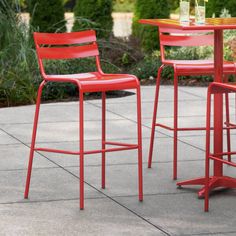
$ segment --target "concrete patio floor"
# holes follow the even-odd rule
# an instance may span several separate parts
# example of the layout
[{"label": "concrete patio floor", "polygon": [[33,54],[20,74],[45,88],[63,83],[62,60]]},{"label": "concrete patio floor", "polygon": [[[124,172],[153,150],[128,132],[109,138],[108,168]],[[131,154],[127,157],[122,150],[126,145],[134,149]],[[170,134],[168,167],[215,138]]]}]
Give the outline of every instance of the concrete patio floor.
[{"label": "concrete patio floor", "polygon": [[[144,201],[139,203],[137,193],[137,150],[107,153],[107,175],[106,190],[101,190],[100,165],[100,155],[88,155],[85,159],[85,208],[82,212],[79,208],[79,164],[78,157],[51,153],[36,153],[34,161],[29,199],[25,200],[23,197],[32,128],[33,117],[35,106],[26,106],[0,109],[0,235],[132,235],[236,235],[235,201],[236,190],[229,190],[219,191],[211,196],[209,214],[203,211],[204,200],[196,198],[199,186],[177,189],[176,182],[172,180],[172,133],[161,128],[156,132],[155,145],[152,169],[147,169],[147,163],[153,102],[155,86],[142,86],[143,160]],[[76,150],[78,146],[78,125],[77,121],[78,107],[78,102],[54,103],[42,105],[37,143],[43,146]],[[126,97],[107,99],[107,139],[136,142],[136,123],[135,96],[131,95]],[[182,132],[179,136],[179,181],[204,175],[204,166],[205,132]],[[205,106],[206,88],[192,87],[179,87],[179,113],[181,117],[180,124],[195,125],[205,125]],[[101,100],[90,100],[85,102],[85,144],[87,149],[93,149],[100,146],[101,126]],[[162,86],[161,91],[158,119],[168,123],[172,122],[172,109],[173,91],[171,86]],[[224,167],[225,175],[236,176],[234,167]],[[232,145],[235,146],[235,132],[232,136]],[[235,109],[231,117],[235,117]]]}]

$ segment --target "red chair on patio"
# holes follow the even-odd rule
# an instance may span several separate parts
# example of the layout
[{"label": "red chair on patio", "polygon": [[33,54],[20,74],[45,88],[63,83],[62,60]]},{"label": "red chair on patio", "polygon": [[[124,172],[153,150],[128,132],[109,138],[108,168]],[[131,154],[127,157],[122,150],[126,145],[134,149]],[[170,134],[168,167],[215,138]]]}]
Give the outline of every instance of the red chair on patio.
[{"label": "red chair on patio", "polygon": [[[40,70],[43,80],[39,87],[37,98],[32,137],[25,191],[24,197],[28,198],[32,167],[34,152],[39,151],[51,152],[67,154],[78,155],[80,160],[80,209],[84,209],[84,155],[89,154],[101,153],[102,157],[101,167],[102,183],[102,188],[105,188],[105,156],[106,152],[110,152],[137,149],[138,153],[138,171],[139,193],[139,200],[143,201],[142,172],[142,145],[141,122],[141,107],[140,86],[139,81],[135,76],[127,74],[107,74],[103,73],[100,64],[98,47],[96,41],[96,36],[95,31],[91,30],[68,33],[34,33],[34,38],[36,46],[37,54]],[[43,147],[37,147],[35,146],[38,121],[42,90],[47,82],[67,82],[75,84],[78,88],[79,92],[79,151],[61,150]],[[112,142],[106,140],[106,106],[106,91],[122,90],[124,89],[133,89],[136,91],[137,101],[137,143],[133,144],[129,143]],[[84,93],[88,93],[91,92],[102,92],[102,125],[101,150],[84,151]],[[88,57],[94,57],[96,61],[97,72],[82,73],[78,74],[50,75],[46,74],[43,64],[44,60],[59,60],[81,58],[85,58]]]},{"label": "red chair on patio", "polygon": [[[192,31],[188,30],[184,30],[161,27],[159,27],[160,45],[161,58],[162,64],[158,71],[156,83],[156,89],[153,114],[151,135],[149,152],[148,167],[151,168],[152,160],[155,131],[156,125],[163,128],[174,132],[173,145],[173,179],[177,179],[177,155],[178,151],[177,147],[178,143],[178,131],[205,130],[205,127],[179,127],[178,122],[178,80],[179,76],[202,75],[214,75],[214,60],[178,60],[166,59],[165,54],[165,47],[174,46],[172,47],[185,46],[187,47],[192,46],[214,46],[214,38],[213,31],[197,30]],[[156,122],[157,114],[159,91],[160,86],[161,74],[165,66],[171,66],[174,70],[174,108],[173,127],[162,124]],[[235,67],[234,63],[225,61],[224,64],[224,74],[226,75],[226,79],[229,74],[235,74]],[[228,148],[230,151],[230,141],[228,138]],[[227,123],[229,116],[229,114],[226,119]]]},{"label": "red chair on patio", "polygon": [[[228,188],[236,188],[236,179],[234,178],[223,176],[225,177],[216,176],[210,177],[209,169],[210,169],[210,160],[212,160],[217,163],[222,165],[225,164],[235,167],[236,167],[236,163],[228,159],[224,159],[224,156],[235,155],[236,151],[229,151],[221,153],[211,153],[210,150],[210,135],[211,127],[210,129],[211,123],[211,99],[212,95],[217,94],[224,94],[228,99],[228,94],[231,93],[236,93],[236,83],[220,83],[214,82],[209,85],[207,98],[207,102],[206,133],[206,152],[205,175],[205,211],[208,211],[209,207],[209,191],[213,188],[215,183],[220,181],[221,182],[221,186]],[[227,127],[228,129],[232,128],[236,128],[236,125],[232,123],[228,123]],[[222,117],[214,117],[214,119],[222,119]],[[210,183],[210,179],[211,177],[211,185]],[[226,106],[228,106],[227,103]],[[216,135],[218,134],[213,134]]]}]

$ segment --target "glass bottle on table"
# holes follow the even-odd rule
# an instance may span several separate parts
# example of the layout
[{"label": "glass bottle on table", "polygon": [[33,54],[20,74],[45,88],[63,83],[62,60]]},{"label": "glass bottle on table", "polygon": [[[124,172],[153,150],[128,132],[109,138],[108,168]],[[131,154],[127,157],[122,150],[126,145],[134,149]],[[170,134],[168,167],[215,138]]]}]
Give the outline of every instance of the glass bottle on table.
[{"label": "glass bottle on table", "polygon": [[205,4],[206,0],[195,0],[195,24],[199,25],[204,24],[205,24],[205,15],[206,11]]},{"label": "glass bottle on table", "polygon": [[179,18],[180,23],[189,23],[190,19],[190,1],[188,0],[180,0],[180,4],[179,7],[180,11]]}]

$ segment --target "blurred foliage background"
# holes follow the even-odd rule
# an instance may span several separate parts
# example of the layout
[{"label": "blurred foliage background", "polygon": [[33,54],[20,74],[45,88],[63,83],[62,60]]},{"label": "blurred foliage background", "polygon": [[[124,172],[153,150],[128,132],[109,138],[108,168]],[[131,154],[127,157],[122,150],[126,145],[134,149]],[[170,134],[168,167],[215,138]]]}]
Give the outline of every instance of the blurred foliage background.
[{"label": "blurred foliage background", "polygon": [[[99,47],[101,56],[102,67],[105,72],[124,73],[130,73],[134,74],[144,83],[154,83],[158,68],[161,65],[157,29],[153,27],[144,26],[138,23],[138,20],[142,18],[166,18],[178,15],[178,9],[179,1],[173,0],[0,0],[0,106],[9,106],[27,104],[31,104],[35,102],[38,86],[41,80],[38,67],[32,35],[32,31],[57,32],[66,32],[64,12],[74,12],[75,16],[75,21],[73,30],[77,31],[89,28],[93,28],[97,31]],[[46,62],[47,73],[68,73],[94,71],[94,59],[88,59],[86,60],[69,60]],[[116,38],[112,31],[113,23],[112,12],[130,12],[134,14],[133,20],[132,33],[129,37],[123,37]],[[43,100],[70,99],[78,95],[77,89],[71,84],[57,84],[49,83],[44,90],[43,95]],[[227,17],[235,16],[236,12],[236,0],[209,0],[207,4],[207,16]],[[212,48],[169,48],[168,53],[169,57],[187,59],[212,58]],[[236,31],[231,30],[224,33],[224,45],[225,59],[229,60],[236,61]],[[169,67],[163,73],[164,81],[171,82],[173,77],[173,72]],[[22,12],[29,12],[31,17],[29,24],[22,21],[20,16]],[[211,81],[212,77],[196,77],[194,81]]]},{"label": "blurred foliage background", "polygon": [[100,38],[109,38],[112,32],[113,21],[112,18],[112,12],[113,0],[78,0],[74,8],[75,23],[74,21],[73,31],[76,31],[89,29],[93,29],[97,31],[97,36]]}]

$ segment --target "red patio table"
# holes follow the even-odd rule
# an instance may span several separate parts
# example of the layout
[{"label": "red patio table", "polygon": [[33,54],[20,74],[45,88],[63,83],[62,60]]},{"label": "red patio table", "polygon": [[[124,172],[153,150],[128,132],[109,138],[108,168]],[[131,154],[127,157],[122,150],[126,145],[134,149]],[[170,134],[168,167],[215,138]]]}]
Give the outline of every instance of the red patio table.
[{"label": "red patio table", "polygon": [[[193,19],[189,24],[180,24],[179,20],[169,19],[140,19],[139,23],[161,27],[167,27],[179,29],[184,30],[214,30],[214,63],[215,67],[214,80],[216,82],[222,82],[223,80],[223,30],[228,29],[236,29],[236,18],[207,18],[205,24],[196,25]],[[215,111],[214,120],[214,153],[222,153],[223,147],[223,132],[222,128],[223,120],[223,98],[222,94],[214,94],[214,113]],[[211,176],[209,184],[209,189],[213,190],[212,189],[220,187],[236,188],[236,179],[231,177],[225,176],[223,174],[223,166],[220,162],[214,161],[214,167],[213,176]],[[205,177],[199,177],[201,178],[192,179],[176,183],[178,186],[187,185],[205,185]],[[203,197],[205,193],[205,188],[203,187],[198,193],[198,197]]]}]

